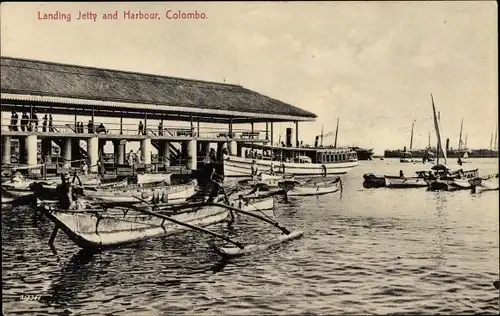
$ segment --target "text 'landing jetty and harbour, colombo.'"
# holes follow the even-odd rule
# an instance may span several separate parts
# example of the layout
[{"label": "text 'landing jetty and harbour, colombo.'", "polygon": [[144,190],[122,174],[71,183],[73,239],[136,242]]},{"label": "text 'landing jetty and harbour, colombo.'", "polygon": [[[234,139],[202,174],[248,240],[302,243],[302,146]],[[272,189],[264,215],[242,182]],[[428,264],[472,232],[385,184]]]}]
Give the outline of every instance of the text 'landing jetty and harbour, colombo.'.
[{"label": "text 'landing jetty and harbour, colombo.'", "polygon": [[72,20],[79,21],[89,21],[96,22],[99,20],[160,20],[164,19],[169,20],[203,20],[208,18],[207,14],[196,10],[192,11],[185,11],[179,10],[167,9],[162,12],[154,11],[148,12],[140,10],[136,11],[130,10],[117,10],[109,12],[98,13],[90,11],[64,12],[58,10],[50,12],[44,12],[40,10],[37,11],[37,20],[60,21],[72,22]]}]

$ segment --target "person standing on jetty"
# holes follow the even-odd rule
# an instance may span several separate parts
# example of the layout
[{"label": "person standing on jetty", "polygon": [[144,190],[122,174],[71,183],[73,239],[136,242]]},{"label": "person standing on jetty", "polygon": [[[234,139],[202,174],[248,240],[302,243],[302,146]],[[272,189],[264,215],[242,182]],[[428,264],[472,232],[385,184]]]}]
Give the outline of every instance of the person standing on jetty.
[{"label": "person standing on jetty", "polygon": [[43,125],[42,130],[43,132],[47,132],[47,128],[48,120],[47,114],[45,114],[43,118]]},{"label": "person standing on jetty", "polygon": [[38,132],[38,129],[39,121],[35,111],[33,111],[31,115],[31,122],[33,123],[33,127],[34,127],[33,131]]},{"label": "person standing on jetty", "polygon": [[53,119],[51,113],[49,116],[48,127],[49,125],[49,130],[50,132],[54,132],[53,123]]},{"label": "person standing on jetty", "polygon": [[23,111],[20,122],[21,130],[23,132],[25,132],[27,128],[28,121],[29,119],[26,113],[24,112]]},{"label": "person standing on jetty", "polygon": [[144,133],[144,126],[142,122],[142,121],[139,122],[138,131],[138,135],[143,135]]}]

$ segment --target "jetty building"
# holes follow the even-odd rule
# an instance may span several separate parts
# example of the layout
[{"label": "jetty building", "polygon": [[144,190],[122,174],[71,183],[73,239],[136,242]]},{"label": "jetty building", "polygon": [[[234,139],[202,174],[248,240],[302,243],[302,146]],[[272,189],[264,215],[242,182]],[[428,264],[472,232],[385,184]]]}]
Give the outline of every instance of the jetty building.
[{"label": "jetty building", "polygon": [[[198,164],[209,152],[210,144],[217,144],[217,154],[220,158],[225,150],[238,155],[245,143],[273,143],[273,122],[295,122],[295,138],[298,142],[299,122],[314,121],[317,115],[291,105],[237,85],[90,67],[8,57],[1,57],[1,147],[2,167],[18,164],[30,167],[55,164],[59,168],[69,168],[75,162],[85,160],[93,173],[97,172],[104,145],[111,141],[114,149],[114,160],[117,166],[126,165],[127,142],[140,142],[140,160],[146,169],[159,171],[180,166],[188,170],[196,169]],[[184,121],[189,128],[170,128],[163,122]],[[120,124],[109,124],[103,130],[98,123],[108,118],[115,118]],[[75,118],[70,121],[52,121],[52,115],[68,115]],[[13,159],[12,142],[18,142],[18,161]],[[123,119],[138,119],[142,126],[124,124]],[[200,128],[200,123],[217,123],[218,129]],[[254,129],[254,123],[265,123],[265,131]],[[54,146],[60,147],[60,157],[54,157]],[[158,157],[152,160],[152,147],[157,149]],[[89,122],[81,123],[81,117],[90,117]],[[152,126],[151,120],[160,121],[159,125]]]}]

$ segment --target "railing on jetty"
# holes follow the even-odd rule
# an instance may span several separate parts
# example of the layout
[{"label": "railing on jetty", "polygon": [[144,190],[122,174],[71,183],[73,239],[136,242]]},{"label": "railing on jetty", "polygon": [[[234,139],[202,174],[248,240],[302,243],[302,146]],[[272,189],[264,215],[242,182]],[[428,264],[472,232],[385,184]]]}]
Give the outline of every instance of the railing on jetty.
[{"label": "railing on jetty", "polygon": [[201,139],[216,139],[220,138],[235,139],[254,139],[267,140],[269,135],[265,130],[233,129],[231,133],[228,129],[223,129],[215,127],[203,127],[197,128],[189,126],[152,126],[149,124],[140,128],[138,124],[124,123],[111,123],[101,124],[99,121],[92,124],[82,122],[83,126],[79,124],[77,125],[75,121],[65,120],[53,120],[45,124],[39,120],[38,125],[32,123],[31,125],[20,125],[19,119],[16,125],[12,125],[10,119],[3,117],[1,121],[1,130],[15,132],[27,132],[46,133],[49,137],[52,133],[73,134],[122,135],[149,135],[179,137],[191,137]]}]

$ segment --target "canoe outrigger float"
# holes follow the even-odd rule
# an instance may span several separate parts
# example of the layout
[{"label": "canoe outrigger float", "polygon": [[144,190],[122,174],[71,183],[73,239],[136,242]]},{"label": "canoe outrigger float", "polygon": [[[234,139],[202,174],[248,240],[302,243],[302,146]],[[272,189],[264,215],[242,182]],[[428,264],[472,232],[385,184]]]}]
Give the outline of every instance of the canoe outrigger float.
[{"label": "canoe outrigger float", "polygon": [[[241,256],[259,250],[266,249],[274,245],[302,237],[303,231],[291,232],[272,219],[244,210],[220,202],[223,198],[228,202],[227,196],[224,192],[224,197],[220,197],[214,202],[188,203],[180,205],[172,205],[161,209],[140,197],[136,197],[138,201],[145,203],[141,206],[127,205],[117,203],[92,207],[82,205],[82,209],[70,210],[61,210],[53,203],[41,203],[38,207],[55,225],[48,244],[53,245],[57,232],[60,228],[77,246],[89,251],[95,251],[122,246],[152,237],[161,236],[166,236],[190,229],[207,234],[225,241],[236,247],[220,247],[213,244],[211,248],[220,255],[228,258]],[[224,221],[234,219],[234,213],[245,215],[264,221],[281,230],[283,235],[267,243],[258,245],[244,245],[225,236],[215,233],[204,228]]]},{"label": "canoe outrigger float", "polygon": [[473,193],[479,193],[485,191],[499,190],[499,174],[494,174],[490,175],[481,177],[476,177],[468,180],[469,184],[470,182],[471,188]]}]

